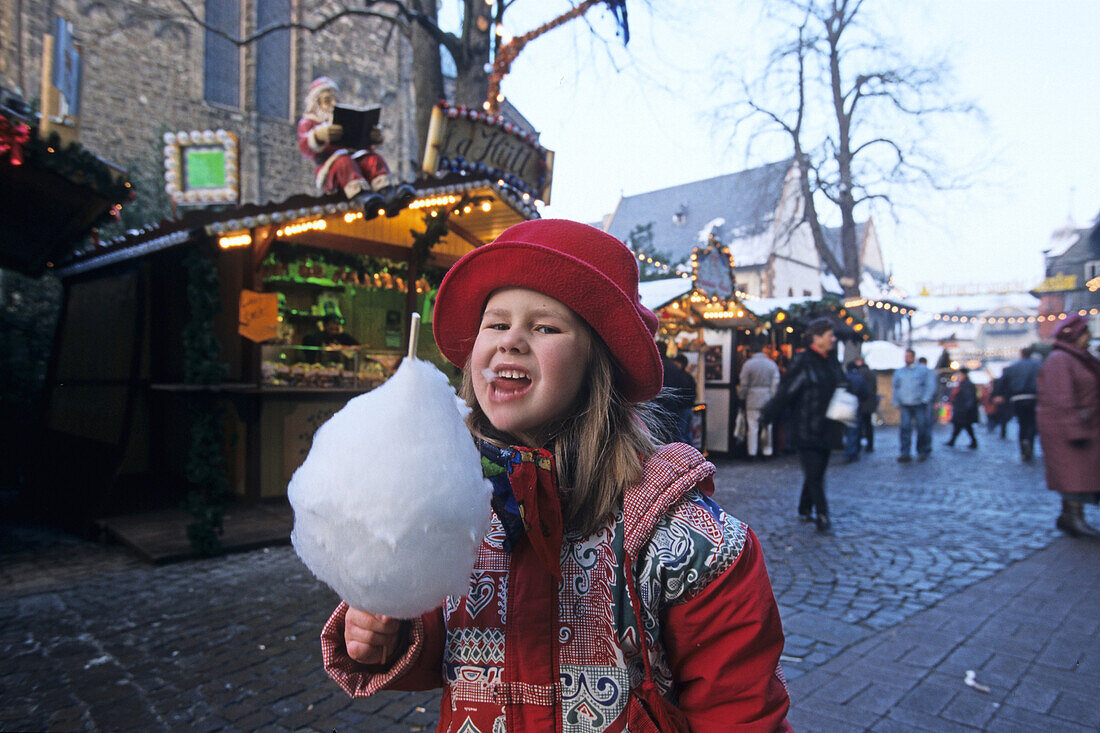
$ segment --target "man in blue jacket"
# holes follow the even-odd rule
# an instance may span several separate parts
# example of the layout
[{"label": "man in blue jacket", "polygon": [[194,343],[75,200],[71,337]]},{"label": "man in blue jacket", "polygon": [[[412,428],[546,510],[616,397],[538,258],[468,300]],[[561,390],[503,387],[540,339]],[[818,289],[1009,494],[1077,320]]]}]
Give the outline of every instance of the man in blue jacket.
[{"label": "man in blue jacket", "polygon": [[900,447],[898,462],[911,462],[910,448],[914,422],[917,431],[916,448],[918,460],[922,461],[927,459],[932,450],[931,431],[931,413],[930,406],[936,392],[936,381],[934,373],[927,367],[915,363],[915,352],[908,348],[905,353],[905,367],[894,372],[892,402],[899,409],[901,422],[900,431]]}]

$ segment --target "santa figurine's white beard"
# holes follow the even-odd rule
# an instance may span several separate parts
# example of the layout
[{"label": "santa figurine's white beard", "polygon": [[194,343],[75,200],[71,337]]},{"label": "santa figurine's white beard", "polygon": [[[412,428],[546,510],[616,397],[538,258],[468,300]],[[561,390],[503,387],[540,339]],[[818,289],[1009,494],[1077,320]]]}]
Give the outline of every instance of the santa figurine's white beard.
[{"label": "santa figurine's white beard", "polygon": [[326,111],[322,109],[317,105],[313,105],[307,109],[305,116],[313,120],[319,124],[331,124],[333,121],[333,116],[334,108],[330,109]]}]

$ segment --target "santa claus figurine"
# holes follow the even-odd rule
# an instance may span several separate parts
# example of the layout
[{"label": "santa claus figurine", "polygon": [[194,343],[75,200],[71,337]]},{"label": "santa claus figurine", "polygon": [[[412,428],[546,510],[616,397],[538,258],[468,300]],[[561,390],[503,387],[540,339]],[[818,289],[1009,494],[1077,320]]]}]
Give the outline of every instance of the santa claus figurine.
[{"label": "santa claus figurine", "polygon": [[[415,190],[407,184],[395,185],[384,158],[371,147],[363,150],[353,150],[338,146],[343,132],[342,126],[333,123],[333,111],[338,100],[339,88],[331,78],[323,76],[312,81],[306,99],[306,110],[298,125],[298,145],[302,154],[314,162],[316,186],[326,194],[341,189],[370,219],[383,208],[388,216],[394,216],[415,197]],[[374,128],[371,133],[371,141],[377,145],[383,141],[381,130]]]}]

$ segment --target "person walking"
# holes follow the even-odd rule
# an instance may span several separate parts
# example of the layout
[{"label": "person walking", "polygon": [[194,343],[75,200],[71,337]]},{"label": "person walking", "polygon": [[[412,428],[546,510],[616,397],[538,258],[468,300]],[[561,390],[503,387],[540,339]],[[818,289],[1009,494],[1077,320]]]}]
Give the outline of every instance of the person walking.
[{"label": "person walking", "polygon": [[969,370],[965,367],[961,367],[957,373],[958,383],[951,394],[952,413],[951,417],[952,427],[952,434],[946,445],[953,448],[956,439],[964,430],[970,438],[969,449],[976,449],[978,445],[972,425],[978,421],[978,400],[975,386],[969,378]]},{"label": "person walking", "polygon": [[1026,462],[1031,461],[1034,453],[1034,441],[1036,433],[1036,407],[1037,377],[1041,364],[1032,358],[1032,347],[1026,347],[1020,350],[1020,358],[1004,370],[1002,377],[1004,381],[1004,389],[1018,423],[1018,436],[1021,458]]},{"label": "person walking", "polygon": [[1056,332],[1052,351],[1038,371],[1036,383],[1038,429],[1042,442],[1047,488],[1061,494],[1062,508],[1055,527],[1073,537],[1100,539],[1100,532],[1085,522],[1083,503],[1097,503],[1100,498],[1100,361],[1087,351],[1090,335],[1085,318],[1075,314],[1066,319]]},{"label": "person walking", "polygon": [[987,422],[987,431],[990,435],[999,428],[1001,440],[1006,437],[1006,426],[1011,417],[1009,413],[1011,406],[1003,395],[1003,378],[999,377],[983,387],[980,399]]},{"label": "person walking", "polygon": [[[738,395],[745,403],[747,455],[751,461],[757,456],[758,446],[763,457],[770,457],[773,452],[772,427],[761,421],[761,410],[777,391],[780,380],[779,370],[775,362],[762,352],[760,344],[754,342],[750,346],[751,356],[744,364],[740,372]],[[760,439],[762,431],[764,438]]]},{"label": "person walking", "polygon": [[845,376],[833,352],[837,341],[832,324],[828,319],[820,318],[810,323],[806,331],[809,347],[796,355],[782,378],[775,396],[769,403],[764,420],[771,424],[789,406],[788,435],[797,449],[804,477],[798,512],[802,521],[816,521],[817,530],[827,532],[831,526],[824,482],[830,451],[842,446],[843,424],[825,417],[835,390],[846,386]]},{"label": "person walking", "polygon": [[846,381],[848,391],[857,397],[859,404],[857,408],[857,417],[855,421],[845,427],[844,440],[844,460],[849,463],[857,461],[861,450],[861,426],[859,418],[859,412],[867,401],[869,397],[870,388],[861,374],[854,360],[848,364],[846,371]]},{"label": "person walking", "polygon": [[900,435],[900,447],[898,461],[904,463],[912,461],[910,453],[913,428],[916,427],[916,449],[918,460],[922,461],[927,459],[931,452],[931,406],[937,387],[934,373],[927,366],[915,363],[915,352],[911,349],[907,349],[904,354],[905,366],[894,373],[892,384],[893,392],[892,399],[893,405],[899,409],[901,418]]},{"label": "person walking", "polygon": [[859,438],[866,441],[866,446],[862,449],[869,453],[874,451],[874,430],[873,419],[879,403],[879,397],[877,379],[876,375],[866,363],[862,356],[857,356],[853,361],[860,376],[867,385],[866,399],[861,399],[858,412],[859,426]]}]

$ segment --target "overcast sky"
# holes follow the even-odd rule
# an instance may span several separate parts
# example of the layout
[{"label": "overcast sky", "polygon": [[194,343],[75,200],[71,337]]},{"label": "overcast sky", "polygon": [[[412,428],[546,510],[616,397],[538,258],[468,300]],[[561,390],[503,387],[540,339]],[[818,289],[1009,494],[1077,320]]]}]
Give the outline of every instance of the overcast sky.
[{"label": "overcast sky", "polygon": [[[866,3],[890,9],[882,30],[899,39],[899,49],[915,57],[939,49],[950,51],[958,94],[976,101],[989,119],[981,130],[965,125],[940,133],[931,141],[942,156],[955,162],[990,156],[995,160],[970,190],[916,198],[916,206],[899,210],[897,225],[886,210],[873,211],[887,263],[901,285],[915,292],[925,285],[1021,281],[1037,283],[1042,276],[1042,253],[1052,234],[1072,214],[1081,225],[1100,213],[1100,61],[1095,44],[1100,35],[1100,4],[1094,0],[925,0],[884,3]],[[613,210],[620,197],[725,174],[787,157],[791,149],[780,139],[746,152],[746,137],[714,125],[711,112],[732,99],[715,97],[716,76],[740,73],[715,62],[723,52],[751,70],[774,41],[764,31],[758,3],[745,0],[654,0],[658,19],[638,0],[629,1],[631,40],[625,51],[614,37],[610,16],[602,7],[590,11],[587,23],[610,41],[604,46],[594,41],[585,20],[560,27],[527,45],[502,87],[509,100],[541,131],[543,144],[556,152],[552,201],[542,214],[594,222]],[[504,24],[511,35],[524,33],[569,7],[564,0],[526,0],[511,8]]]}]

